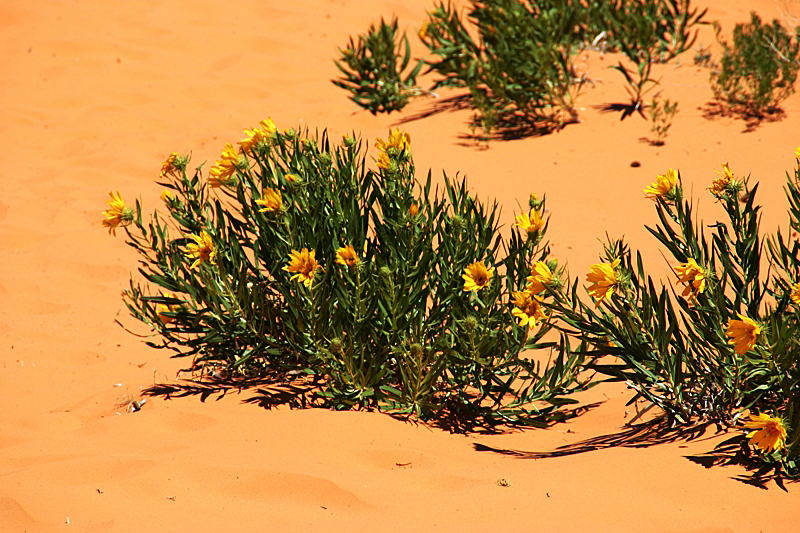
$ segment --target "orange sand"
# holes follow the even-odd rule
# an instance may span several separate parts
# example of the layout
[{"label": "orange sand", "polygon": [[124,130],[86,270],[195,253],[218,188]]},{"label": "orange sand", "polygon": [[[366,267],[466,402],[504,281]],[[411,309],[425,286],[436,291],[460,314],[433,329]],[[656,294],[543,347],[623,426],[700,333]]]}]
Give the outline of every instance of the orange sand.
[{"label": "orange sand", "polygon": [[[800,506],[797,486],[762,490],[731,479],[745,472],[739,467],[704,468],[684,457],[710,451],[725,435],[637,448],[617,446],[561,457],[534,459],[563,445],[617,432],[631,416],[624,387],[599,386],[581,397],[598,405],[579,418],[549,429],[463,435],[398,421],[378,413],[263,408],[250,402],[255,390],[230,391],[224,396],[151,397],[139,413],[127,413],[115,406],[155,382],[170,383],[187,362],[150,349],[115,324],[116,317],[133,326],[119,297],[137,263],[134,252],[100,226],[108,190],[119,190],[128,202],[140,195],[146,207],[157,205],[159,188],[153,181],[169,152],[192,152],[194,164],[217,159],[224,142],[241,139],[243,129],[270,115],[280,127],[328,128],[333,138],[352,130],[373,141],[391,126],[432,108],[434,99],[418,100],[400,114],[375,117],[355,107],[333,83],[335,50],[380,17],[395,13],[413,33],[433,4],[428,0],[382,1],[327,0],[212,2],[120,2],[45,0],[30,3],[2,2],[3,110],[0,145],[5,147],[0,194],[0,303],[0,425],[0,531],[196,531],[398,531],[797,532]],[[578,276],[597,258],[605,232],[642,248],[656,271],[664,262],[642,225],[655,222],[651,203],[642,198],[641,188],[672,166],[681,170],[687,189],[693,188],[704,220],[711,222],[719,211],[704,190],[722,161],[759,182],[766,231],[785,223],[784,178],[800,140],[800,94],[785,101],[786,118],[745,133],[741,119],[704,117],[700,108],[711,99],[706,70],[692,66],[692,51],[658,70],[665,96],[681,103],[666,145],[657,149],[639,139],[650,134],[648,123],[635,116],[620,122],[618,113],[600,114],[594,106],[626,100],[622,76],[606,68],[616,57],[588,54],[584,66],[597,84],[580,99],[583,122],[548,136],[482,145],[466,136],[470,111],[444,112],[401,125],[411,133],[417,169],[466,173],[477,195],[501,202],[507,224],[531,191],[548,196],[553,250]],[[796,2],[712,0],[708,20],[720,19],[728,32],[754,8],[766,19],[800,11]],[[713,31],[706,27],[699,41],[711,44]]]}]

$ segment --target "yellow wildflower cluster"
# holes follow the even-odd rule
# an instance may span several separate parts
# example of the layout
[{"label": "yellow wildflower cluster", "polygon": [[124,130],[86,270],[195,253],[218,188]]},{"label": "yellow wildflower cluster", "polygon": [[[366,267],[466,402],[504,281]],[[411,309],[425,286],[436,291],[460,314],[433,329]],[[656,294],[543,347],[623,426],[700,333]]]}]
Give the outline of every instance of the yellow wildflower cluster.
[{"label": "yellow wildflower cluster", "polygon": [[522,213],[516,216],[516,224],[519,228],[527,233],[529,237],[533,236],[543,229],[545,222],[539,209],[531,209],[528,214]]},{"label": "yellow wildflower cluster", "polygon": [[655,200],[659,198],[666,200],[671,200],[678,182],[679,180],[679,174],[673,169],[671,169],[663,175],[657,175],[656,181],[652,183],[643,190],[646,197]]},{"label": "yellow wildflower cluster", "polygon": [[418,33],[420,40],[425,41],[428,35],[429,21],[425,21],[421,26]]},{"label": "yellow wildflower cluster", "polygon": [[189,236],[194,242],[187,245],[188,250],[187,255],[194,260],[190,268],[194,269],[204,262],[215,263],[216,251],[212,238],[204,229],[199,235],[191,234]]},{"label": "yellow wildflower cluster", "polygon": [[589,294],[595,298],[597,305],[604,300],[608,299],[610,294],[613,294],[615,288],[618,284],[617,268],[620,262],[620,258],[616,258],[611,264],[603,262],[590,266],[590,272],[587,274],[586,281],[592,284],[588,288]]},{"label": "yellow wildflower cluster", "polygon": [[321,267],[315,258],[315,250],[309,251],[306,247],[300,251],[292,250],[289,257],[289,264],[282,269],[293,274],[290,279],[299,281],[307,287],[311,288],[313,283],[314,275],[315,271]]},{"label": "yellow wildflower cluster", "polygon": [[751,443],[757,448],[766,453],[784,448],[787,436],[787,431],[781,419],[777,417],[770,416],[764,413],[756,415],[750,415],[750,420],[745,423],[744,427],[752,430],[747,436]]},{"label": "yellow wildflower cluster", "polygon": [[212,188],[218,188],[224,185],[230,184],[236,170],[239,160],[239,155],[231,143],[225,143],[221,157],[209,171],[209,182]]},{"label": "yellow wildflower cluster", "polygon": [[687,262],[678,265],[674,267],[674,272],[679,276],[679,281],[686,284],[686,286],[682,294],[685,297],[690,296],[692,299],[705,290],[707,273],[693,258],[689,258]]},{"label": "yellow wildflower cluster", "polygon": [[725,336],[729,337],[729,343],[734,345],[734,349],[737,354],[743,355],[755,346],[758,336],[761,332],[761,326],[747,316],[737,313],[739,320],[733,319],[729,320]]},{"label": "yellow wildflower cluster", "polygon": [[246,129],[245,132],[246,137],[238,142],[240,149],[243,153],[251,152],[257,145],[270,142],[277,131],[277,127],[270,117],[266,119],[261,120],[258,127],[251,129]]},{"label": "yellow wildflower cluster", "polygon": [[531,275],[527,277],[527,288],[523,291],[516,291],[512,293],[515,306],[512,310],[512,315],[519,319],[519,325],[535,327],[539,321],[547,317],[542,306],[539,294],[546,290],[546,286],[550,284],[553,280],[553,273],[544,261],[538,261],[531,267]]},{"label": "yellow wildflower cluster", "polygon": [[336,252],[336,263],[352,268],[356,267],[359,263],[361,261],[352,245],[346,245],[346,246],[338,248]]},{"label": "yellow wildflower cluster", "polygon": [[539,297],[527,290],[523,291],[516,291],[512,293],[515,307],[512,310],[512,315],[519,319],[519,325],[524,326],[535,327],[539,321],[547,317],[542,307]]},{"label": "yellow wildflower cluster", "polygon": [[378,138],[376,141],[375,146],[380,152],[377,162],[378,167],[385,170],[389,169],[392,161],[406,154],[410,153],[411,139],[410,134],[406,132],[402,132],[398,127],[390,131],[388,141]]},{"label": "yellow wildflower cluster", "polygon": [[[165,325],[167,325],[174,322],[175,318],[171,316],[166,315],[165,313],[170,312],[175,312],[180,308],[180,304],[173,304],[171,305],[160,303],[156,307],[156,313],[160,321]],[[162,292],[163,297],[171,298],[175,298],[174,294],[167,292],[166,293]]]},{"label": "yellow wildflower cluster", "polygon": [[735,179],[729,166],[728,163],[722,163],[722,170],[717,170],[718,177],[713,180],[711,185],[706,189],[719,200],[723,198],[735,182]]},{"label": "yellow wildflower cluster", "polygon": [[790,289],[790,298],[794,304],[800,307],[800,282],[793,284]]},{"label": "yellow wildflower cluster", "polygon": [[256,200],[256,204],[261,205],[263,209],[259,209],[259,212],[266,212],[275,213],[280,212],[282,205],[282,196],[280,191],[272,188],[266,188],[264,191],[261,199]]},{"label": "yellow wildflower cluster", "polygon": [[246,129],[245,132],[246,137],[238,142],[239,148],[239,152],[235,149],[232,143],[226,143],[220,158],[213,167],[209,170],[209,182],[212,188],[217,188],[231,184],[237,168],[240,164],[239,159],[239,153],[245,154],[249,152],[252,153],[254,148],[259,145],[271,142],[278,129],[270,117],[259,122],[259,126],[252,129]]},{"label": "yellow wildflower cluster", "polygon": [[180,177],[180,172],[185,166],[189,158],[179,156],[178,152],[172,152],[161,166],[160,178],[164,179],[171,176],[174,177]]},{"label": "yellow wildflower cluster", "polygon": [[[309,288],[313,287],[314,276],[316,270],[322,268],[315,257],[315,250],[309,250],[304,247],[301,251],[292,250],[288,259],[289,264],[283,267],[283,270],[293,274],[290,279],[299,281]],[[361,261],[352,244],[337,249],[335,263],[352,268],[357,267]]]},{"label": "yellow wildflower cluster", "polygon": [[103,226],[109,228],[109,233],[116,235],[116,229],[121,226],[123,227],[129,225],[133,220],[134,214],[132,209],[126,206],[119,191],[109,193],[111,198],[108,202],[110,208],[102,213],[106,217],[102,222]]},{"label": "yellow wildflower cluster", "polygon": [[471,264],[466,267],[462,276],[464,283],[463,291],[476,292],[488,286],[494,272],[495,268],[487,268],[483,261],[479,261]]}]

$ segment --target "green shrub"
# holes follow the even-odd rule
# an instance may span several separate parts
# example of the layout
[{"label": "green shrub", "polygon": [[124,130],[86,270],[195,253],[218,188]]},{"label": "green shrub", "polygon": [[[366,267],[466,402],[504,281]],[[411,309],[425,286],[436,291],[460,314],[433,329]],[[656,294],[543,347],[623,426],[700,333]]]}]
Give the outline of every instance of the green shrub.
[{"label": "green shrub", "polygon": [[578,119],[575,101],[585,80],[576,75],[573,63],[583,36],[578,34],[586,19],[586,13],[579,1],[558,2],[559,8],[543,3],[524,3],[517,0],[474,1],[467,19],[463,20],[456,6],[442,3],[432,12],[420,32],[420,37],[437,59],[430,62],[430,69],[439,75],[433,87],[464,87],[469,89],[472,102],[478,113],[476,121],[488,133],[499,126],[513,125],[517,122],[539,123],[546,128],[553,128]]},{"label": "green shrub", "polygon": [[724,49],[719,68],[711,72],[711,84],[716,98],[732,107],[734,111],[751,116],[759,116],[777,111],[779,102],[795,92],[794,86],[800,66],[800,27],[796,28],[793,36],[775,19],[771,25],[762,25],[761,20],[755,13],[751,13],[751,22],[738,24],[734,28],[732,45],[720,37],[720,28],[717,24],[717,38]]},{"label": "green shrub", "polygon": [[651,123],[651,130],[655,137],[651,142],[653,145],[660,146],[664,144],[664,141],[672,124],[672,121],[678,110],[678,102],[672,102],[668,99],[660,100],[659,95],[653,97],[649,107],[649,111]]},{"label": "green shrub", "polygon": [[434,86],[464,87],[469,89],[472,102],[477,111],[477,124],[486,131],[525,123],[551,129],[579,120],[575,102],[587,78],[576,73],[574,62],[579,53],[601,38],[612,49],[621,49],[636,66],[636,73],[622,64],[615,66],[625,77],[631,89],[632,102],[638,110],[648,86],[657,83],[650,76],[651,63],[656,60],[665,61],[690,48],[696,37],[690,30],[702,21],[705,11],[691,10],[689,0],[626,0],[586,2],[575,0],[542,0],[525,2],[518,0],[472,0],[469,14],[463,19],[457,6],[442,3],[433,11],[420,32],[420,37],[437,59],[429,61],[430,69],[440,75]]},{"label": "green shrub", "polygon": [[416,78],[424,62],[420,60],[410,72],[405,73],[411,59],[411,53],[407,35],[403,32],[402,38],[398,39],[398,20],[393,19],[391,24],[387,24],[381,19],[380,27],[370,26],[366,35],[360,35],[356,42],[351,38],[347,47],[340,51],[341,59],[334,62],[344,77],[332,82],[336,85],[352,92],[351,100],[361,107],[373,113],[400,111],[419,90],[416,86]]},{"label": "green shrub", "polygon": [[[575,380],[582,359],[571,353],[568,339],[545,335],[554,328],[541,305],[560,289],[562,273],[555,260],[547,260],[545,202],[532,197],[530,211],[517,216],[519,226],[507,240],[500,236],[496,204],[488,207],[469,194],[464,180],[444,179],[434,188],[430,174],[424,183],[416,183],[409,134],[394,130],[387,141],[377,140],[379,155],[374,168],[368,168],[362,142],[347,135],[338,147],[325,135],[309,137],[290,131],[280,133],[268,119],[235,148],[229,143],[205,180],[200,170],[187,175],[187,159],[172,155],[162,173],[167,213],[156,210],[145,224],[139,202],[130,209],[116,196],[105,216],[108,228],[124,227],[130,244],[142,255],[140,272],[150,285],[132,281],[124,299],[132,315],[155,330],[150,345],[193,357],[192,369],[221,368],[235,375],[256,375],[269,371],[298,371],[315,376],[323,383],[319,394],[325,404],[338,408],[375,407],[426,418],[445,412],[460,418],[497,422],[536,423],[570,400],[562,396],[583,386]],[[551,352],[548,363],[533,360],[523,350]]]},{"label": "green shrub", "polygon": [[611,67],[619,71],[626,79],[632,106],[639,111],[644,103],[643,96],[659,82],[650,77],[653,62],[665,62],[691,48],[697,36],[697,31],[692,35],[691,28],[701,23],[707,9],[699,13],[691,9],[689,0],[614,0],[610,2],[602,2],[594,16],[601,20],[595,24],[601,24],[609,28],[609,41],[615,48],[619,48],[636,67],[634,72],[622,63]]},{"label": "green shrub", "polygon": [[[593,346],[587,366],[615,381],[625,382],[636,392],[631,402],[643,398],[661,409],[674,424],[707,421],[733,425],[752,408],[761,414],[750,420],[751,444],[767,462],[780,463],[790,476],[800,475],[800,283],[800,244],[794,239],[786,243],[780,232],[765,239],[759,232],[759,206],[755,203],[757,186],[749,187],[747,179],[735,177],[726,164],[709,189],[726,210],[728,221],[714,223],[708,236],[693,218],[691,201],[684,198],[679,174],[672,169],[644,191],[655,203],[659,224],[649,230],[676,261],[673,267],[678,288],[670,290],[647,275],[641,257],[619,240],[608,243],[601,262],[593,266],[587,277],[595,305],[580,301],[577,280],[570,291],[556,294],[549,307],[564,320],[564,331]],[[800,148],[797,168],[787,185],[791,228],[800,228]]]}]

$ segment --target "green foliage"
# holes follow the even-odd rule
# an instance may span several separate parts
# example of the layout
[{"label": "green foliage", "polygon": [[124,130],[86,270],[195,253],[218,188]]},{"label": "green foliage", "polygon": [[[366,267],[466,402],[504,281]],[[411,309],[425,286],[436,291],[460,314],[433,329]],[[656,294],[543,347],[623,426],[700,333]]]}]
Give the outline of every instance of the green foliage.
[{"label": "green foliage", "polygon": [[749,116],[759,116],[777,111],[779,102],[795,92],[794,86],[800,66],[800,28],[796,28],[793,36],[775,19],[770,25],[762,25],[761,20],[755,13],[751,13],[751,22],[736,25],[733,34],[733,44],[729,43],[720,37],[720,26],[716,26],[717,38],[724,49],[719,68],[711,72],[711,84],[716,98],[727,103],[736,111]]},{"label": "green foliage", "polygon": [[659,146],[664,144],[664,141],[672,124],[672,120],[677,113],[678,109],[678,102],[670,102],[670,99],[660,100],[656,94],[653,98],[649,107],[650,118],[652,123],[651,130],[655,137],[652,141],[652,144]]},{"label": "green foliage", "polygon": [[351,38],[347,47],[340,51],[341,59],[334,62],[343,74],[342,78],[333,81],[334,84],[351,92],[351,100],[363,108],[373,113],[399,111],[409,102],[410,98],[420,91],[415,86],[416,78],[424,62],[420,60],[410,72],[405,72],[411,59],[410,46],[405,32],[398,38],[398,20],[393,19],[391,24],[386,24],[382,18],[379,28],[371,25],[366,35],[359,35],[356,42]]},{"label": "green foliage", "polygon": [[464,87],[469,89],[473,104],[478,112],[479,125],[486,131],[520,120],[530,123],[543,123],[545,127],[557,127],[568,121],[576,121],[578,116],[574,102],[585,80],[576,74],[573,63],[583,37],[575,33],[586,24],[586,11],[578,1],[524,3],[517,0],[493,0],[482,2],[472,1],[472,9],[464,21],[455,5],[440,4],[429,16],[429,20],[420,33],[423,41],[438,59],[430,62],[430,69],[440,76],[433,86]]},{"label": "green foliage", "polygon": [[429,61],[430,69],[440,76],[433,86],[468,87],[477,115],[477,123],[486,131],[526,123],[550,129],[579,120],[575,102],[587,80],[576,72],[574,63],[578,54],[601,39],[612,49],[621,49],[635,65],[634,71],[621,63],[614,67],[622,73],[629,84],[632,103],[638,110],[649,85],[658,83],[650,77],[651,63],[656,60],[665,61],[690,48],[696,37],[690,30],[702,21],[705,11],[691,10],[689,0],[627,0],[584,2],[576,0],[540,0],[536,1],[504,0],[473,0],[468,14],[463,19],[459,9],[452,4],[441,3],[432,13],[420,33],[421,38],[437,59]]},{"label": "green foliage", "polygon": [[[469,194],[465,181],[446,177],[435,187],[429,173],[425,183],[416,183],[409,136],[394,130],[387,141],[379,141],[378,170],[368,168],[362,143],[348,136],[340,147],[332,144],[326,134],[310,137],[289,132],[265,131],[244,144],[238,159],[220,160],[211,170],[211,189],[199,170],[188,176],[183,159],[166,176],[168,214],[156,210],[147,224],[137,203],[132,223],[125,227],[129,244],[143,255],[139,271],[150,284],[132,283],[124,298],[132,315],[155,330],[150,345],[193,357],[193,369],[222,367],[235,374],[254,375],[270,370],[301,372],[317,376],[323,384],[319,395],[324,404],[337,408],[375,407],[428,419],[446,412],[458,418],[488,422],[540,423],[569,400],[562,396],[583,386],[575,378],[583,358],[572,353],[569,340],[554,333],[547,318],[530,328],[518,325],[512,311],[519,291],[525,291],[531,264],[546,257],[545,222],[522,235],[516,229],[508,240],[500,237],[496,204],[487,207]],[[475,292],[465,290],[465,269],[477,262],[495,271]],[[214,258],[207,255],[195,266],[190,247],[206,231],[213,243]],[[523,349],[551,355],[547,362],[533,360]],[[548,286],[559,287],[559,272],[553,263],[554,275]],[[535,201],[534,215],[544,212],[544,202]]]},{"label": "green foliage", "polygon": [[[577,280],[571,290],[557,296],[550,307],[564,318],[564,331],[591,345],[589,367],[607,376],[609,380],[626,382],[635,392],[632,402],[642,398],[663,410],[674,423],[691,423],[701,419],[732,425],[743,408],[778,415],[789,432],[785,448],[761,455],[766,461],[780,461],[789,475],[800,476],[800,312],[800,244],[794,239],[787,243],[778,231],[777,236],[764,238],[759,233],[759,206],[755,203],[757,186],[750,188],[746,179],[736,179],[726,165],[709,189],[722,204],[729,220],[711,225],[710,236],[693,217],[692,202],[684,198],[679,175],[673,187],[663,186],[659,194],[653,194],[659,224],[648,229],[678,264],[672,267],[684,291],[670,290],[647,275],[640,253],[634,253],[620,240],[609,243],[602,258],[608,266],[617,259],[610,297],[590,306],[579,299]],[[787,186],[792,228],[800,226],[800,162]],[[736,325],[752,333],[752,339],[735,334]]]},{"label": "green foliage", "polygon": [[638,111],[643,103],[643,96],[659,82],[650,77],[653,62],[665,62],[690,48],[696,39],[697,33],[691,35],[690,28],[701,23],[706,10],[700,13],[690,9],[690,2],[686,0],[653,1],[649,0],[615,0],[604,4],[599,14],[609,25],[611,42],[616,45],[635,66],[635,72],[621,62],[617,65],[610,67],[619,71],[626,79],[632,106]]}]

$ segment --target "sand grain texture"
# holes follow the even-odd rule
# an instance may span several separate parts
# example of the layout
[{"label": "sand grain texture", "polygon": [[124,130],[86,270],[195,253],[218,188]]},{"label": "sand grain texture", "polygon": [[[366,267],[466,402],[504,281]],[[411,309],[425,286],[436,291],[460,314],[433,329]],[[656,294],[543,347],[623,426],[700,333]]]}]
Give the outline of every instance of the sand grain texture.
[{"label": "sand grain texture", "polygon": [[[629,415],[623,387],[596,387],[581,399],[599,404],[583,416],[550,429],[463,435],[397,421],[380,413],[266,409],[248,401],[254,392],[230,390],[225,396],[151,397],[139,413],[126,413],[118,405],[152,383],[170,383],[186,363],[150,349],[113,323],[127,318],[119,296],[136,264],[136,254],[100,226],[109,189],[153,207],[158,201],[157,171],[169,152],[192,152],[193,164],[216,160],[225,142],[241,139],[243,129],[270,115],[280,127],[328,128],[333,139],[353,130],[372,142],[391,126],[432,109],[435,100],[418,100],[400,114],[375,117],[358,109],[332,83],[336,48],[380,17],[395,14],[414,32],[431,2],[327,0],[212,2],[120,2],[44,0],[0,3],[0,51],[5,62],[1,81],[3,178],[0,182],[0,373],[0,532],[258,531],[494,531],[721,533],[797,531],[800,514],[799,488],[761,490],[730,479],[744,472],[734,467],[706,469],[684,458],[711,450],[721,435],[642,448],[618,447],[555,458],[534,458],[562,445],[617,432]],[[553,251],[577,276],[596,260],[605,231],[641,248],[654,266],[664,263],[643,226],[656,218],[640,190],[668,168],[679,168],[706,221],[720,213],[704,190],[722,161],[761,184],[765,231],[785,223],[784,178],[800,140],[800,95],[785,101],[786,118],[745,133],[741,119],[704,117],[700,109],[711,99],[706,70],[691,66],[691,52],[657,70],[666,96],[681,106],[665,146],[656,148],[638,140],[650,133],[646,121],[597,112],[596,106],[626,99],[620,75],[607,68],[617,57],[587,54],[582,66],[597,83],[579,101],[583,122],[555,134],[485,145],[468,137],[469,111],[447,111],[401,125],[411,133],[417,169],[467,174],[475,194],[501,202],[506,225],[531,192],[548,195]],[[798,7],[794,2],[713,0],[708,19],[720,19],[728,31],[754,8],[767,20]],[[703,28],[701,42],[712,42],[711,28]]]}]

